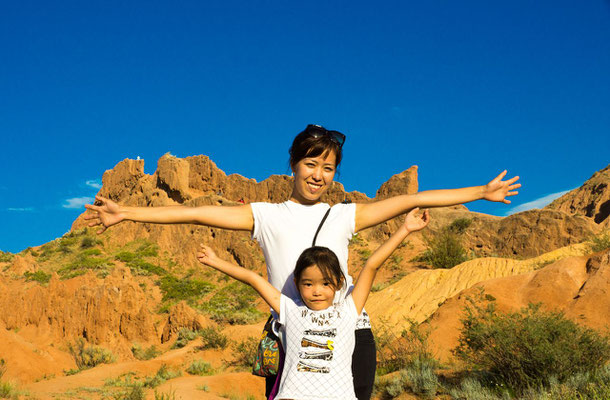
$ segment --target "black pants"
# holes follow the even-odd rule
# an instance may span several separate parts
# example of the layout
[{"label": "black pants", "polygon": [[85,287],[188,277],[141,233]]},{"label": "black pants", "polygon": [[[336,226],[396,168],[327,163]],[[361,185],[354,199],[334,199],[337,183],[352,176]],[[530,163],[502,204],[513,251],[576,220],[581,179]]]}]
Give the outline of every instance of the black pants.
[{"label": "black pants", "polygon": [[[371,329],[361,329],[355,331],[355,346],[352,361],[352,372],[353,376],[355,393],[358,400],[369,400],[371,397],[375,378],[376,364],[376,350],[374,338]],[[275,382],[276,376],[266,377],[266,389],[265,396],[268,398]]]}]

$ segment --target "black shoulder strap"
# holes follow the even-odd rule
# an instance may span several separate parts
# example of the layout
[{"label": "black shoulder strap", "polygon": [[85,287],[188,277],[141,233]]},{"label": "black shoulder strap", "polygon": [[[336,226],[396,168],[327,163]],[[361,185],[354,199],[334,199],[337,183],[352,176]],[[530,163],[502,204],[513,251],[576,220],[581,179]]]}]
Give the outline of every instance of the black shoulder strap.
[{"label": "black shoulder strap", "polygon": [[325,214],[318,227],[313,239],[312,246],[312,247],[315,246],[316,241],[318,234],[322,227],[330,212],[330,207]]}]

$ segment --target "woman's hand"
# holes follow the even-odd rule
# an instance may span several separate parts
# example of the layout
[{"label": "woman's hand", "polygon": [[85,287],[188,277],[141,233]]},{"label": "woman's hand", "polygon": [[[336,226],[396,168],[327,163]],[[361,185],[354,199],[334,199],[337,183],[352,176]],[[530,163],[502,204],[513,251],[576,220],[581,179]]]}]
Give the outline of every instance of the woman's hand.
[{"label": "woman's hand", "polygon": [[95,196],[97,205],[85,204],[86,209],[93,212],[85,215],[84,219],[92,221],[87,225],[90,227],[101,225],[101,228],[96,232],[99,234],[103,233],[107,228],[124,220],[124,216],[121,212],[119,205],[111,200],[99,196]]},{"label": "woman's hand", "polygon": [[426,209],[421,215],[417,215],[419,208],[415,208],[409,212],[406,217],[403,225],[408,232],[414,232],[422,229],[426,227],[430,220],[429,213]]},{"label": "woman's hand", "polygon": [[201,249],[197,254],[197,259],[203,264],[207,265],[212,266],[216,265],[219,259],[215,252],[208,246],[204,245],[205,244],[200,244]]},{"label": "woman's hand", "polygon": [[519,175],[505,181],[501,181],[508,172],[505,170],[484,187],[484,192],[483,199],[498,202],[502,202],[509,205],[511,201],[506,199],[506,197],[518,194],[514,189],[521,187],[521,183],[513,184],[519,179]]}]

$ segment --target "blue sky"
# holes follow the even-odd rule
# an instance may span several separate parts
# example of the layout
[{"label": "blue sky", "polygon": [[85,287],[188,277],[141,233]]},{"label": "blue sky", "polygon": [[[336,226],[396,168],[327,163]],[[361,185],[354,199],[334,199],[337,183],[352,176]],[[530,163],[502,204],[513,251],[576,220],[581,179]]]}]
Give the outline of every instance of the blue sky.
[{"label": "blue sky", "polygon": [[304,4],[282,1],[182,1],[26,2],[4,2],[0,9],[0,128],[3,152],[0,161],[0,250],[15,252],[60,237],[82,211],[82,203],[97,193],[103,172],[125,158],[144,158],[146,173],[154,173],[157,159],[166,152],[182,157],[205,153],[226,173],[237,173],[260,181],[272,174],[288,173],[287,150],[294,135],[310,123],[318,123],[347,134],[340,180],[348,190],[359,190],[371,196],[390,177],[417,163],[421,190],[484,184],[504,168],[522,177],[523,189],[510,206],[478,202],[467,205],[471,210],[500,215],[537,206],[579,185],[610,162],[610,1],[462,1],[407,2],[313,1]]}]

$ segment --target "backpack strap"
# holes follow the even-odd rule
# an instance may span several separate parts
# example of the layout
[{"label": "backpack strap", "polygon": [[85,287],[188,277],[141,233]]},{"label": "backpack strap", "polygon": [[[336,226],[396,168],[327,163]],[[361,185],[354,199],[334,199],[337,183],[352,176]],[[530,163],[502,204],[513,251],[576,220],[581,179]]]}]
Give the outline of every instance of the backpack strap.
[{"label": "backpack strap", "polygon": [[315,246],[317,237],[319,232],[321,229],[330,212],[331,208],[329,206],[329,208],[325,214],[318,227],[313,239],[312,246],[312,247]]}]

